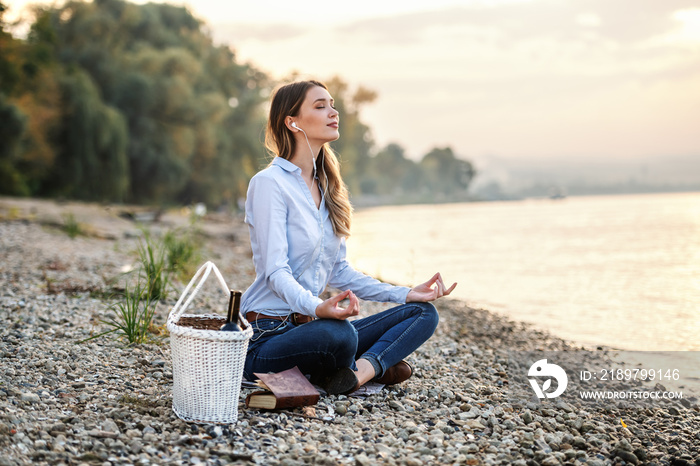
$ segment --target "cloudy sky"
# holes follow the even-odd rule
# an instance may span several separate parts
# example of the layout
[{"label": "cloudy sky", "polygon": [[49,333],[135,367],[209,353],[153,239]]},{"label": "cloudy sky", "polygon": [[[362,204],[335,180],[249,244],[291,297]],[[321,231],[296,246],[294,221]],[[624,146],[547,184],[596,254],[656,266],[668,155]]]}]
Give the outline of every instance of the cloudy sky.
[{"label": "cloudy sky", "polygon": [[[188,5],[193,13],[207,22],[216,41],[232,45],[240,60],[248,61],[279,79],[293,71],[324,79],[338,74],[353,86],[361,85],[378,92],[378,100],[364,110],[363,119],[368,123],[379,146],[394,141],[405,147],[409,155],[417,158],[435,146],[450,146],[467,159],[488,154],[509,158],[620,158],[624,159],[700,155],[700,6],[697,0],[395,0],[339,2],[290,0],[258,1],[189,0],[175,3]],[[9,1],[17,6],[25,0]]]}]

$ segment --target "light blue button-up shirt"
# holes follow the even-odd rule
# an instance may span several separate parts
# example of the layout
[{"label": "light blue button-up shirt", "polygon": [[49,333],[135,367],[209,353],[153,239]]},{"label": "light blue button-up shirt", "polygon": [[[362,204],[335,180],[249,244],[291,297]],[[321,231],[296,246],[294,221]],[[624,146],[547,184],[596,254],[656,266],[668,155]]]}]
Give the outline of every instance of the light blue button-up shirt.
[{"label": "light blue button-up shirt", "polygon": [[255,280],[242,296],[241,310],[244,314],[250,311],[280,316],[295,312],[316,317],[315,309],[323,301],[318,297],[328,285],[343,290],[351,290],[361,299],[383,302],[405,303],[409,288],[386,284],[353,269],[346,259],[345,239],[335,235],[323,195],[319,209],[317,208],[299,167],[281,157],[276,157],[270,166],[256,174],[250,181],[245,208],[245,220],[249,227],[250,237],[256,274]]}]

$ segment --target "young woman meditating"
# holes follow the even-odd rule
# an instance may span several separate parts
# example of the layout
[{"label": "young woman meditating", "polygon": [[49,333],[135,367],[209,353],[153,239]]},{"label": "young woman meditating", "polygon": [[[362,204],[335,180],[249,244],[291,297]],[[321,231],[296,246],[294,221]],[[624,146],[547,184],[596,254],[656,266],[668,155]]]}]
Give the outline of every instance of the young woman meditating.
[{"label": "young woman meditating", "polygon": [[[412,375],[412,367],[403,360],[433,334],[439,319],[435,307],[429,302],[450,294],[456,283],[447,289],[439,272],[424,283],[413,288],[395,286],[381,282],[353,269],[347,261],[345,240],[350,234],[352,209],[345,184],[341,178],[338,160],[328,144],[339,138],[339,114],[325,85],[316,81],[302,81],[281,86],[273,95],[266,132],[266,146],[275,156],[269,166],[255,175],[250,182],[245,208],[256,273],[255,282],[243,293],[241,311],[253,326],[254,334],[249,345],[244,372],[247,379],[255,380],[254,373],[278,372],[297,366],[330,394],[349,393],[372,379],[385,384],[398,384]],[[372,316],[349,321],[361,311],[358,299],[401,304]],[[318,298],[328,285],[344,291],[325,301]]]}]

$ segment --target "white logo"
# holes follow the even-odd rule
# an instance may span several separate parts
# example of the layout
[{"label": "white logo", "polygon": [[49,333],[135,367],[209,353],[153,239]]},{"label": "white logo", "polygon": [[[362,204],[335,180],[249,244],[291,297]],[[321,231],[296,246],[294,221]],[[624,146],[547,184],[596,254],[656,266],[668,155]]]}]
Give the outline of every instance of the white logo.
[{"label": "white logo", "polygon": [[[559,366],[555,364],[551,364],[547,363],[547,359],[542,359],[533,363],[528,372],[528,377],[549,377],[544,382],[541,388],[535,379],[531,378],[528,379],[538,398],[555,398],[561,395],[566,389],[568,382],[568,378],[564,370]],[[556,390],[551,393],[546,392],[551,387],[552,378],[556,379],[558,385]]]}]

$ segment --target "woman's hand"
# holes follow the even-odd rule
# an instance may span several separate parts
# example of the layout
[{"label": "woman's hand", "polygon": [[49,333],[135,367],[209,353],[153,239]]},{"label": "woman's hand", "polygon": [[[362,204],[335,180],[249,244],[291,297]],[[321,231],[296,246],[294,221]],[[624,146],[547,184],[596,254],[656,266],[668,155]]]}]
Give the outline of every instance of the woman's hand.
[{"label": "woman's hand", "polygon": [[440,274],[441,273],[436,273],[430,280],[411,289],[406,298],[406,302],[427,302],[435,300],[441,297],[449,295],[455,288],[457,284],[456,281],[448,290],[446,287]]},{"label": "woman's hand", "polygon": [[[355,316],[359,314],[359,299],[351,291],[347,290],[335,296],[330,298],[316,307],[316,317],[324,319],[333,319],[344,320],[351,316]],[[347,308],[342,308],[337,305],[346,298],[350,299]]]}]

